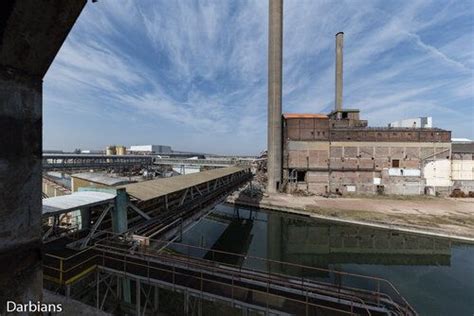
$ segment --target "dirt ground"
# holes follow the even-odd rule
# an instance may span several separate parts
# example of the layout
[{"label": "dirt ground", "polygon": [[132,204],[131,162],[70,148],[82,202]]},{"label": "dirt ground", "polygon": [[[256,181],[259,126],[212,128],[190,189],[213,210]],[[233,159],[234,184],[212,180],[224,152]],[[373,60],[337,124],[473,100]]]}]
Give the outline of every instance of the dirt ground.
[{"label": "dirt ground", "polygon": [[310,196],[295,196],[287,194],[278,194],[259,198],[234,195],[229,198],[229,202],[237,201],[237,203],[290,212],[302,213],[311,216],[332,219],[345,220],[367,224],[372,224],[394,229],[398,228],[423,233],[443,235],[449,237],[474,240],[474,198],[453,198],[417,197],[351,197],[329,198]]}]

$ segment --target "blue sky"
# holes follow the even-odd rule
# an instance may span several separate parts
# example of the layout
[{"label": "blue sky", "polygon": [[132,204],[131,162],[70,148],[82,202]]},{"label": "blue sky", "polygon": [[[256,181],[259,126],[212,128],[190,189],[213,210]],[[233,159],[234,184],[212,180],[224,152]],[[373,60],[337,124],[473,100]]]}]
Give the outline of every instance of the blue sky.
[{"label": "blue sky", "polygon": [[[88,3],[44,78],[44,149],[101,149],[110,144],[170,144],[174,149],[225,154],[255,154],[266,148],[268,2],[264,0],[245,1],[135,0],[101,0],[96,3]],[[322,1],[284,0],[284,41],[283,112],[327,113],[332,109],[334,101],[334,34],[344,30],[344,107],[361,109],[362,115],[373,126],[384,126],[391,121],[415,116],[433,116],[435,126],[452,130],[454,137],[474,138],[474,1],[413,0],[399,1]]]}]

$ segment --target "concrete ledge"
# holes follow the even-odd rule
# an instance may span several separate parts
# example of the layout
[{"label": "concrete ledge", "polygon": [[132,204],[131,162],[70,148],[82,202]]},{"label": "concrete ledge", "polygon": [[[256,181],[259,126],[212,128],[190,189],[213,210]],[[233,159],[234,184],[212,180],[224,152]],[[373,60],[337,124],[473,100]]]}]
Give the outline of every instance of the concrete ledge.
[{"label": "concrete ledge", "polygon": [[227,199],[227,203],[244,206],[259,208],[304,216],[338,223],[351,224],[390,230],[429,236],[435,237],[446,238],[456,241],[471,243],[474,243],[474,237],[464,236],[426,229],[422,229],[408,226],[408,225],[373,222],[368,219],[363,221],[357,220],[340,218],[336,217],[318,214],[299,207],[290,207],[283,205],[276,205],[272,203],[250,201],[236,198],[231,196]]}]

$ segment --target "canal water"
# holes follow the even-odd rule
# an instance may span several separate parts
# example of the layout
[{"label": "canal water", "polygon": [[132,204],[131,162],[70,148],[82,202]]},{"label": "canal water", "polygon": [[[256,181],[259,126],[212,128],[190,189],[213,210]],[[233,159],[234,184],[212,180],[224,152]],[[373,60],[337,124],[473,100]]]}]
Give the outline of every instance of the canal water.
[{"label": "canal water", "polygon": [[[242,266],[249,268],[332,282],[336,276],[326,270],[334,270],[383,278],[391,282],[420,315],[474,315],[474,245],[452,242],[448,240],[353,225],[347,225],[276,212],[223,204],[216,207],[211,213],[190,229],[184,233],[180,243],[206,248],[243,254],[242,257],[217,255],[213,252],[197,249],[191,249],[191,255]],[[371,281],[359,278],[344,277],[340,284],[369,288]],[[303,268],[276,263],[269,263],[253,257],[258,257],[313,267],[320,270]],[[174,249],[184,248],[176,244]]]}]

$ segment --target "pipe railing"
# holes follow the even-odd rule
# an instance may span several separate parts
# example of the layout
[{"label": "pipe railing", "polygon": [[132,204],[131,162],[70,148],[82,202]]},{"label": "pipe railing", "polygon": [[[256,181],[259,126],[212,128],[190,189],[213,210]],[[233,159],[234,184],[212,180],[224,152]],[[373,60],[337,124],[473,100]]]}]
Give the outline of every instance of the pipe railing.
[{"label": "pipe railing", "polygon": [[[185,260],[182,258],[185,254],[170,254],[165,251],[156,252],[152,249],[146,248],[140,248],[136,251],[136,245],[130,246],[123,242],[115,240],[116,234],[109,232],[103,232],[105,235],[105,239],[97,243],[95,247],[89,248],[68,257],[62,257],[50,254],[45,254],[45,274],[48,275],[48,269],[55,271],[58,276],[57,280],[62,284],[66,284],[78,274],[100,263],[96,260],[104,261],[104,255],[100,256],[96,254],[91,257],[82,258],[89,252],[94,253],[98,250],[102,251],[102,254],[107,251],[112,251],[119,252],[125,257],[131,254],[131,248],[134,248],[137,255],[146,256],[147,260],[162,259],[173,260],[181,264],[207,269],[211,268],[211,272],[216,272],[217,266],[221,269],[225,266],[225,270],[218,270],[226,273],[236,273],[236,271],[242,274],[242,266],[238,267],[223,263],[217,263],[211,260],[200,259],[196,258],[191,255],[191,249],[203,250],[207,252],[224,254],[238,257],[242,257],[248,260],[258,260],[270,263],[270,269],[272,264],[301,268],[303,271],[318,271],[340,276],[360,278],[367,280],[372,280],[376,282],[376,290],[370,291],[345,285],[342,286],[342,277],[337,278],[333,277],[334,280],[339,280],[340,282],[338,289],[351,290],[357,291],[369,296],[375,297],[378,305],[384,302],[394,303],[391,296],[382,292],[382,285],[387,284],[400,298],[405,314],[416,314],[413,309],[393,285],[387,280],[380,278],[327,269],[310,267],[292,263],[284,262],[257,257],[248,256],[195,246],[182,244],[173,244],[179,247],[186,247],[186,251],[187,255]],[[266,271],[251,269],[243,269],[245,272],[258,273],[267,273],[266,280],[274,282],[283,286],[295,286],[295,283],[281,283],[281,278],[288,278],[288,276],[283,274]],[[301,280],[301,285],[309,287],[315,285],[313,281],[304,279],[302,275]],[[51,259],[56,259],[58,262],[57,266],[50,266],[46,263]],[[325,285],[334,287],[336,284],[318,281],[316,285]],[[155,246],[167,241],[153,240]],[[339,292],[341,298],[350,298],[343,292]],[[352,305],[356,300],[352,296],[351,303]],[[114,243],[121,247],[113,247]],[[77,273],[71,273],[76,269],[78,269]],[[361,304],[361,300],[355,303]],[[232,268],[237,269],[232,272]],[[260,278],[259,281],[265,281]]]},{"label": "pipe railing", "polygon": [[[405,310],[410,311],[415,315],[415,312],[408,302],[402,296],[392,283],[387,280],[380,278],[351,273],[320,268],[311,267],[297,264],[262,258],[238,254],[195,246],[175,243],[174,245],[180,247],[186,247],[187,251],[181,252],[187,254],[186,258],[189,261],[193,256],[190,255],[190,249],[195,249],[202,250],[207,252],[212,251],[212,260],[199,259],[194,255],[194,260],[199,260],[199,262],[204,262],[215,265],[214,259],[214,253],[218,253],[233,256],[247,260],[256,260],[266,262],[274,265],[281,265],[295,268],[303,269],[303,271],[322,272],[333,276],[332,280],[341,282],[340,286],[342,286],[342,281],[346,281],[351,278],[361,280],[369,281],[373,283],[372,289],[368,290],[360,288],[360,282],[355,282],[359,287],[344,285],[346,289],[363,292],[368,296],[376,297],[379,305],[381,301],[390,303],[394,306],[401,305]],[[160,258],[167,254],[165,251],[157,252],[151,248],[154,247],[162,249],[159,243],[166,244],[170,242],[151,239],[153,242],[152,247],[141,248],[141,254],[150,257]],[[107,247],[111,249],[110,243],[115,243],[120,245],[119,251],[131,251],[132,249],[127,250],[124,246],[124,242],[117,242],[112,239],[104,240],[97,244],[98,248],[103,243],[107,242]],[[235,268],[236,266],[223,263],[219,263],[220,266],[226,266],[230,268]],[[287,277],[287,274],[276,273],[272,273],[281,277]],[[318,281],[319,283],[327,285],[332,285],[332,283]],[[254,270],[252,271],[261,272],[268,272],[270,271]],[[393,295],[397,297],[397,302],[392,299]],[[136,250],[135,244],[133,245],[134,251]],[[173,259],[175,257],[180,254],[174,254]],[[242,266],[236,267],[242,270]],[[389,294],[383,293],[388,290]],[[109,236],[113,236],[112,232]],[[245,270],[251,271],[249,268]]]},{"label": "pipe railing", "polygon": [[[123,267],[117,272],[126,275],[132,278],[135,274],[139,275],[142,274],[144,279],[150,282],[155,281],[159,281],[152,278],[155,274],[163,273],[167,275],[173,288],[179,286],[183,286],[179,281],[200,292],[207,292],[211,296],[220,296],[227,291],[227,293],[231,293],[230,298],[234,302],[242,301],[248,303],[247,293],[250,289],[256,298],[251,299],[254,304],[274,309],[281,308],[279,305],[272,307],[272,302],[277,302],[283,299],[287,301],[295,303],[295,307],[303,303],[307,314],[315,309],[320,309],[350,315],[356,315],[356,308],[361,309],[360,305],[352,301],[347,310],[319,304],[310,301],[309,292],[306,290],[306,295],[304,300],[284,296],[270,292],[271,284],[274,280],[268,279],[263,280],[267,285],[265,290],[252,287],[251,289],[245,286],[236,284],[241,278],[239,273],[226,271],[230,276],[232,281],[230,284],[210,277],[218,272],[213,270],[207,277],[205,273],[194,274],[186,273],[174,266],[166,268],[151,266],[149,260],[145,263],[133,261],[128,258],[127,254],[121,254],[124,259],[114,256],[118,254],[108,255],[109,251],[101,250],[94,248],[95,255],[86,259],[67,268],[64,262],[73,260],[78,256],[88,251],[86,250],[77,254],[64,258],[59,256],[48,254],[45,256],[59,260],[59,268],[51,267],[47,267],[60,273],[59,279],[63,281],[63,284],[68,284],[68,280],[63,277],[64,275],[78,267],[83,266],[87,263],[90,263],[88,267],[112,267],[116,269]],[[201,287],[192,286],[193,281],[198,281]],[[368,315],[372,315],[367,308],[362,308]],[[262,303],[261,299],[262,297],[266,297]],[[240,297],[236,294],[241,291]]]}]

